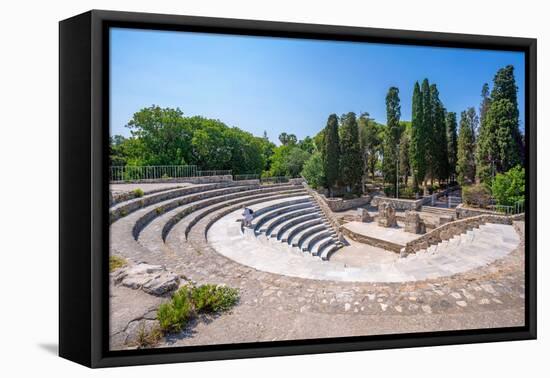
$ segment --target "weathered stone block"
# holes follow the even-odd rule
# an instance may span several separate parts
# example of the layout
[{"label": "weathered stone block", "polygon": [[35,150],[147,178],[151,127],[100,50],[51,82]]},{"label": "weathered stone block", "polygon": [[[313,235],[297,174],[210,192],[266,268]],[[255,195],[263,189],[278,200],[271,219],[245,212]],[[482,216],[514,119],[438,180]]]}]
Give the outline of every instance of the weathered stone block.
[{"label": "weathered stone block", "polygon": [[390,203],[384,202],[380,202],[379,207],[378,224],[383,227],[396,227],[397,223],[394,206]]}]

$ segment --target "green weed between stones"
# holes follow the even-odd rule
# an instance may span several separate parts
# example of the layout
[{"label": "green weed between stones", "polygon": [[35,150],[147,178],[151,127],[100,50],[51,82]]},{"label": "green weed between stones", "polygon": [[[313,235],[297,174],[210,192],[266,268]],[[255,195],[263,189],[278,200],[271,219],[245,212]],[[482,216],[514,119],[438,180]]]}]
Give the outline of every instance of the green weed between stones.
[{"label": "green weed between stones", "polygon": [[109,255],[109,271],[112,272],[126,265],[127,261],[123,258],[115,255],[111,255],[110,257]]},{"label": "green weed between stones", "polygon": [[137,334],[135,343],[138,349],[141,349],[153,347],[157,345],[162,337],[162,332],[158,326],[155,327],[149,330],[147,330],[144,323],[142,322],[139,329]]},{"label": "green weed between stones", "polygon": [[157,311],[157,318],[160,324],[160,328],[164,333],[179,332],[184,329],[188,322],[201,313],[208,314],[218,313],[227,311],[233,307],[239,301],[239,293],[237,289],[221,286],[208,284],[196,287],[192,286],[183,286],[174,294],[170,302],[161,304]]},{"label": "green weed between stones", "polygon": [[138,198],[143,196],[144,195],[144,191],[140,188],[137,188],[133,190],[134,197]]}]

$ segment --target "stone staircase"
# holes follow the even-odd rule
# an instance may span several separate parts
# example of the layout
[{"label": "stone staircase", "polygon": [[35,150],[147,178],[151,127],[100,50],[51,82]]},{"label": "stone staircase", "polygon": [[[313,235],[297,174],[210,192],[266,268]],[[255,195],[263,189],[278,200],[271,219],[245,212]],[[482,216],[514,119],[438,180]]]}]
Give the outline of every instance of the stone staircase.
[{"label": "stone staircase", "polygon": [[[459,271],[464,271],[478,267],[489,263],[503,256],[504,254],[517,247],[519,240],[517,233],[513,232],[512,226],[500,224],[486,223],[464,233],[457,235],[452,238],[409,255],[405,259],[400,259],[399,264],[409,264],[415,262],[421,263],[428,262],[432,266],[436,267],[440,270]],[[412,264],[410,269],[414,268],[414,264]]]},{"label": "stone staircase", "polygon": [[302,199],[291,201],[281,201],[268,207],[255,209],[254,218],[251,229],[255,237],[277,243],[283,243],[296,250],[318,257],[323,260],[328,260],[333,253],[343,246],[335,232],[331,228],[317,204],[309,195]]},{"label": "stone staircase", "polygon": [[444,216],[446,217],[450,217],[454,220],[458,219],[457,218],[457,215],[456,210],[452,208],[448,208],[423,205],[421,209],[422,212],[427,213],[434,216],[435,217],[440,217]]}]

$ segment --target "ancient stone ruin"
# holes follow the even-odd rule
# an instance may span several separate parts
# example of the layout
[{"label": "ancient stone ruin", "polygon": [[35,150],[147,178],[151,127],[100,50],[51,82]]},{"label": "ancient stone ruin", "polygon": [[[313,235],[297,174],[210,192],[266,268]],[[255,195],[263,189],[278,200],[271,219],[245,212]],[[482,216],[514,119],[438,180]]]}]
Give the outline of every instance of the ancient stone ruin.
[{"label": "ancient stone ruin", "polygon": [[366,223],[368,222],[372,222],[374,219],[369,213],[367,209],[362,208],[358,208],[360,209],[357,209],[359,221],[362,222]]},{"label": "ancient stone ruin", "polygon": [[386,227],[397,227],[396,212],[394,207],[391,203],[385,202],[381,202],[378,208],[379,212],[378,217],[378,222],[379,226]]},{"label": "ancient stone ruin", "polygon": [[424,221],[420,217],[419,213],[415,211],[405,211],[405,232],[417,234],[422,234],[426,232],[426,227]]}]

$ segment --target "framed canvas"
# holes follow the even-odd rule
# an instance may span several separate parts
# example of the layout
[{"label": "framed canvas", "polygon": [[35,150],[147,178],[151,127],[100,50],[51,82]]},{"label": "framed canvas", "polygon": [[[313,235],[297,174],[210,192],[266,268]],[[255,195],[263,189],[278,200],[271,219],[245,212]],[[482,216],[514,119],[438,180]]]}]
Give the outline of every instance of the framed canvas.
[{"label": "framed canvas", "polygon": [[104,11],[94,10],[60,22],[60,195],[59,353],[63,357],[91,367],[100,367],[517,340],[536,339],[536,39]]}]

